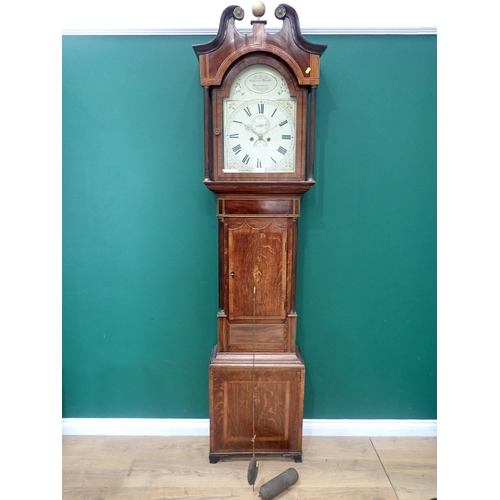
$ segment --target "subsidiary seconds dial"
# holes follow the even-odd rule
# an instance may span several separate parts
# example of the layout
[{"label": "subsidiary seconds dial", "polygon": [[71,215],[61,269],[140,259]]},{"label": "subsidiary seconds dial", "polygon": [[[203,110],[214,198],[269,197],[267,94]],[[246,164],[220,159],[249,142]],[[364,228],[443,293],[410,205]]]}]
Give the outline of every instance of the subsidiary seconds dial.
[{"label": "subsidiary seconds dial", "polygon": [[260,99],[245,101],[226,101],[226,114],[224,138],[225,148],[224,172],[295,172],[295,104],[294,100],[276,101]]}]

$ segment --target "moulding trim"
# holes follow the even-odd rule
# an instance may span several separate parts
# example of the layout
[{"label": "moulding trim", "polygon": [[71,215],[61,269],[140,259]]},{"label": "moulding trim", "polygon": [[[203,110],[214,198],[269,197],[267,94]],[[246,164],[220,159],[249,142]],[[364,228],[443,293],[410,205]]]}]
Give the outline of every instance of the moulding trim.
[{"label": "moulding trim", "polygon": [[[187,35],[191,36],[206,35],[215,36],[218,30],[211,28],[205,28],[191,29],[187,28],[177,29],[168,28],[162,29],[154,29],[150,28],[144,29],[136,28],[138,29],[62,29],[62,35],[78,35],[131,36],[182,36]],[[301,34],[306,35],[437,35],[437,27],[386,27],[384,28],[319,28],[303,29]],[[242,33],[250,33],[250,29],[238,29]],[[269,29],[268,32],[277,32],[277,29]]]},{"label": "moulding trim", "polygon": [[[62,435],[105,435],[110,436],[117,435],[140,436],[209,436],[209,419],[152,419],[130,418],[62,418]],[[377,419],[373,420],[353,419],[303,419],[303,436],[378,436],[401,437],[409,436],[426,437],[432,437],[437,436],[437,420],[415,420]]]}]

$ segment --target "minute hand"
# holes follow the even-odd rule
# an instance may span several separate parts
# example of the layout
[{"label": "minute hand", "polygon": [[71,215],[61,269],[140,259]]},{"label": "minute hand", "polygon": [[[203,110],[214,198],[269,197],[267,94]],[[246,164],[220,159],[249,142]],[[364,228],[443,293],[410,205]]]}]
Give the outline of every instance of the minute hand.
[{"label": "minute hand", "polygon": [[288,122],[288,120],[283,120],[272,127],[266,132],[262,135],[265,135],[269,133],[271,131],[278,126],[281,126]]}]

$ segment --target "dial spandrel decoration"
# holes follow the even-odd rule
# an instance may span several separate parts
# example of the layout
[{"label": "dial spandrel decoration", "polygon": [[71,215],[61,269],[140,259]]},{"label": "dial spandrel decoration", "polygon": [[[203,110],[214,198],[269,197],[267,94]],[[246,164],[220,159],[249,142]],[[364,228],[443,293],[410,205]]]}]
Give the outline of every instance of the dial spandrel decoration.
[{"label": "dial spandrel decoration", "polygon": [[296,112],[296,101],[290,94],[288,86],[283,76],[276,70],[269,66],[259,64],[245,68],[233,82],[228,99],[224,99],[224,141],[225,147],[224,172],[232,173],[290,172],[295,172]]}]

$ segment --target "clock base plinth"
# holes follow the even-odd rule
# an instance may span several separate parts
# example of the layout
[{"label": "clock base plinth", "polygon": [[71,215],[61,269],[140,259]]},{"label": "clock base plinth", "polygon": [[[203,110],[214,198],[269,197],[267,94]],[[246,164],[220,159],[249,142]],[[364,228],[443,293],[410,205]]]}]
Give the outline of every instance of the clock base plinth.
[{"label": "clock base plinth", "polygon": [[[255,353],[243,353],[219,352],[214,348],[209,368],[210,394],[210,463],[216,463],[220,458],[238,455],[265,455],[269,454],[293,457],[296,463],[302,461],[302,433],[305,367],[299,350],[293,353]],[[251,442],[255,429],[255,443]]]}]

